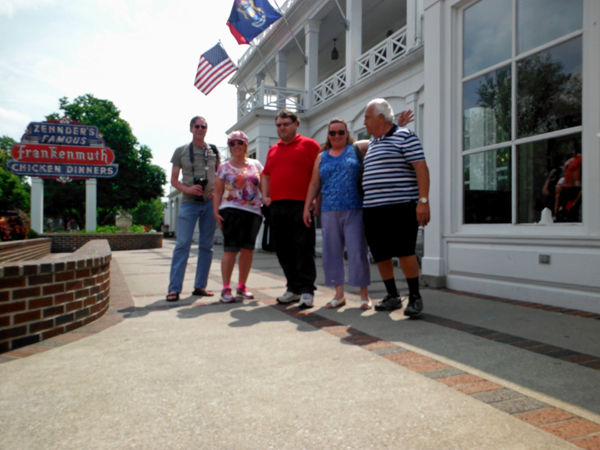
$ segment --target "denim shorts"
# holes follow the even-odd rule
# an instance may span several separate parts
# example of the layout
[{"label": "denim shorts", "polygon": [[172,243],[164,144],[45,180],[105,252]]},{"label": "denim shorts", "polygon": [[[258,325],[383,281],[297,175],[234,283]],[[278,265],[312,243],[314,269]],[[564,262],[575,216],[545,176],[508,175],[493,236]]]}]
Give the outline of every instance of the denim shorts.
[{"label": "denim shorts", "polygon": [[254,251],[256,238],[262,222],[262,216],[251,212],[235,208],[227,207],[218,211],[223,218],[224,252],[239,252],[241,248]]},{"label": "denim shorts", "polygon": [[416,202],[412,201],[404,203],[381,206],[363,209],[363,218],[367,242],[376,263],[386,261],[395,257],[414,256],[418,229],[418,223],[416,217]]}]

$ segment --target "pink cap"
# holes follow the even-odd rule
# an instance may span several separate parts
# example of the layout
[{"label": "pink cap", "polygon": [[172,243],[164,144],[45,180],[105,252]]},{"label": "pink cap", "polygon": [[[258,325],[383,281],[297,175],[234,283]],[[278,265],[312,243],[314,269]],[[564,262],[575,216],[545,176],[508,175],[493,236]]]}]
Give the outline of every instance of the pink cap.
[{"label": "pink cap", "polygon": [[238,130],[239,131],[234,131],[228,135],[227,140],[228,144],[232,141],[236,140],[240,140],[244,141],[245,144],[248,144],[249,140],[247,135],[243,132]]}]

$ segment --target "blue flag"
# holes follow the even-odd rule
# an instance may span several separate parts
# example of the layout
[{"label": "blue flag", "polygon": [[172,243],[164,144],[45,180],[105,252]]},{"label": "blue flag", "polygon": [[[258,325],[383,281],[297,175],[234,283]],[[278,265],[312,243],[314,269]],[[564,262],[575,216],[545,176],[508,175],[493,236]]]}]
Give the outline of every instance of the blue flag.
[{"label": "blue flag", "polygon": [[227,24],[236,40],[240,44],[248,44],[258,35],[281,17],[281,14],[272,7],[268,0],[235,0]]}]

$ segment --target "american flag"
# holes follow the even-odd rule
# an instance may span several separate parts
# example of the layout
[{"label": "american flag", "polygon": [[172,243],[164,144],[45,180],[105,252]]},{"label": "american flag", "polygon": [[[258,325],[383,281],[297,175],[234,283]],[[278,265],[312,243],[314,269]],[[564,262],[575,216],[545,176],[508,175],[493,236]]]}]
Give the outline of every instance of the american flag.
[{"label": "american flag", "polygon": [[220,42],[201,55],[194,84],[201,92],[207,95],[224,79],[230,74],[236,71],[237,67],[231,60]]}]

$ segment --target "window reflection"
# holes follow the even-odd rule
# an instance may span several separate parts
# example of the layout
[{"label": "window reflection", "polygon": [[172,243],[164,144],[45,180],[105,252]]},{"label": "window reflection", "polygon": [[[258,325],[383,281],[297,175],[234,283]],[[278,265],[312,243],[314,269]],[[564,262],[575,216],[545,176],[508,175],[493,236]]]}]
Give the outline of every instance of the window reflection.
[{"label": "window reflection", "polygon": [[581,192],[581,134],[535,142],[518,146],[518,223],[534,223],[539,221],[541,217],[541,211],[545,208],[550,209],[555,222],[581,222],[581,209],[582,205]]},{"label": "window reflection", "polygon": [[511,174],[510,151],[509,147],[495,150],[464,156],[464,223],[511,223]]},{"label": "window reflection", "polygon": [[467,76],[510,58],[512,54],[511,44],[512,40],[512,0],[483,0],[465,10],[463,28],[463,76]]},{"label": "window reflection", "polygon": [[582,80],[581,76],[582,66],[582,39],[579,37],[522,60],[518,64],[518,137],[524,137],[572,127],[581,125],[582,121]]},{"label": "window reflection", "polygon": [[464,150],[472,149],[510,140],[511,118],[511,68],[507,66],[467,82],[463,86]]},{"label": "window reflection", "polygon": [[583,24],[583,0],[519,0],[517,17],[518,23],[518,54],[522,53],[544,44],[582,28]]}]

